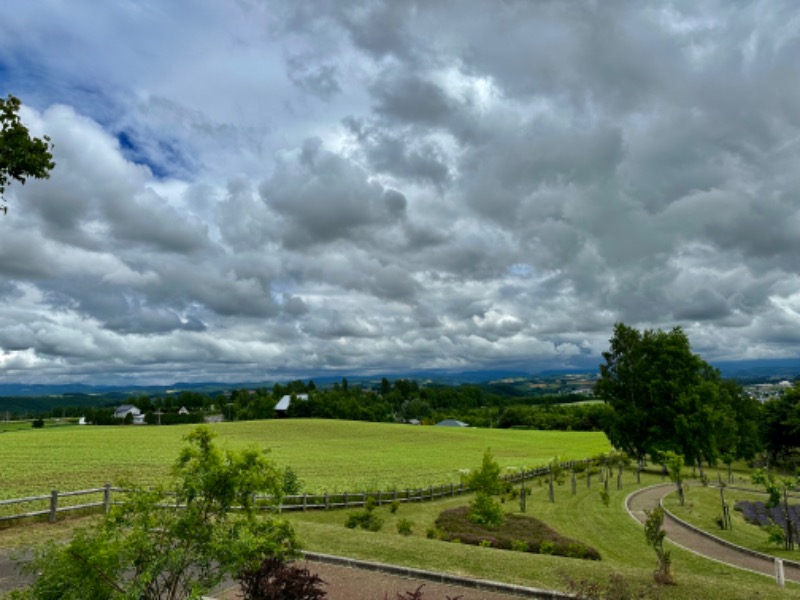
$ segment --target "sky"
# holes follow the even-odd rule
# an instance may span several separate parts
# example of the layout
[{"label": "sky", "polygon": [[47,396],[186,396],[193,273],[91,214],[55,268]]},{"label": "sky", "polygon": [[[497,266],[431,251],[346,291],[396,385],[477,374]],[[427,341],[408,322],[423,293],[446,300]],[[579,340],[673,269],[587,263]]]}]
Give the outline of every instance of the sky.
[{"label": "sky", "polygon": [[684,328],[695,351],[710,361],[800,357],[800,10],[793,0],[746,1],[530,0],[192,0],[4,0],[0,5],[0,94],[22,99],[21,117],[32,133],[52,137],[56,166],[49,180],[10,184],[3,199],[9,214],[0,217],[0,382],[168,383],[178,381],[250,381],[309,375],[387,374],[429,370],[536,370],[598,366],[617,322],[640,328]]}]

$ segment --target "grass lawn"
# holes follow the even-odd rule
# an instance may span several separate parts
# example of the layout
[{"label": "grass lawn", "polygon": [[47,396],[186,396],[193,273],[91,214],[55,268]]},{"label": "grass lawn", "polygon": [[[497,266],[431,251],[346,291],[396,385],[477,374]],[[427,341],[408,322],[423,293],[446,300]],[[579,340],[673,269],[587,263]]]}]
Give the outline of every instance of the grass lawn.
[{"label": "grass lawn", "polygon": [[[214,426],[220,446],[234,449],[250,446],[269,448],[278,465],[292,467],[304,482],[308,493],[402,489],[406,487],[424,487],[460,481],[459,470],[470,468],[479,462],[488,447],[502,466],[529,467],[545,464],[557,455],[564,459],[582,458],[610,451],[610,445],[603,433],[524,431],[427,427],[342,421],[302,419],[221,423]],[[45,494],[54,489],[65,491],[96,487],[125,480],[154,483],[165,478],[184,443],[182,438],[196,426],[161,426],[30,428],[0,434],[0,499]]]},{"label": "grass lawn", "polygon": [[[290,514],[306,547],[310,550],[531,586],[565,590],[564,573],[575,579],[587,578],[606,582],[611,573],[621,574],[633,584],[644,587],[651,583],[656,561],[654,551],[645,544],[643,528],[628,515],[624,508],[624,499],[637,487],[634,474],[627,472],[623,478],[623,490],[611,486],[609,507],[602,503],[598,481],[593,477],[591,490],[586,488],[585,480],[578,480],[577,494],[573,497],[569,482],[556,488],[556,503],[549,503],[546,488],[535,484],[527,505],[527,513],[545,522],[563,535],[576,538],[599,550],[602,558],[599,562],[470,546],[426,538],[426,533],[442,510],[467,504],[469,497],[454,498],[430,503],[404,505],[393,515],[385,505],[375,511],[384,521],[383,529],[378,533],[344,528],[346,517],[355,510]],[[794,586],[781,593],[770,578],[727,567],[678,548],[672,547],[673,564],[677,585],[661,589],[661,598],[693,600],[711,599],[788,598],[800,593],[800,587]],[[399,519],[407,519],[415,523],[412,536],[403,536],[396,531]],[[661,477],[643,473],[641,486],[661,482]],[[507,500],[504,505],[507,511],[519,512],[519,502]]]}]

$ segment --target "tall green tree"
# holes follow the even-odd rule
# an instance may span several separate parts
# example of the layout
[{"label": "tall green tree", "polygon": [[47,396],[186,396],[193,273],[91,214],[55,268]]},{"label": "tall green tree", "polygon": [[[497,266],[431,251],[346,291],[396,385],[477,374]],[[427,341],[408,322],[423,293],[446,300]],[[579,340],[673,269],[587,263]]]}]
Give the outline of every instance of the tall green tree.
[{"label": "tall green tree", "polygon": [[49,178],[49,172],[55,167],[51,151],[52,145],[48,136],[40,138],[32,137],[28,130],[19,118],[20,100],[10,94],[6,99],[0,98],[0,197],[4,192],[6,187],[13,179],[24,185],[27,178]]},{"label": "tall green tree", "polygon": [[768,452],[773,459],[784,459],[795,449],[800,448],[800,383],[796,383],[794,387],[777,397],[769,399],[763,406],[763,422],[765,445]]},{"label": "tall green tree", "polygon": [[600,377],[594,390],[612,409],[606,424],[606,433],[614,445],[639,460],[666,451],[672,451],[685,457],[687,464],[698,464],[702,461],[714,463],[721,455],[719,432],[727,432],[736,427],[737,416],[726,403],[730,398],[718,372],[700,357],[692,352],[688,338],[679,326],[671,330],[638,330],[620,323],[615,326],[609,351],[602,353],[606,363],[600,366]]}]

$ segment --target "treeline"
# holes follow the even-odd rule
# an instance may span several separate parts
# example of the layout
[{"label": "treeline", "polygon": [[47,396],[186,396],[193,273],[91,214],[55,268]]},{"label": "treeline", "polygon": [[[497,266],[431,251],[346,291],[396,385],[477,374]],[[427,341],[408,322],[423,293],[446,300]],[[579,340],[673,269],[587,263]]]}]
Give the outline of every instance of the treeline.
[{"label": "treeline", "polygon": [[[476,427],[555,429],[582,431],[601,430],[604,416],[609,412],[602,404],[569,404],[585,400],[585,396],[576,394],[563,396],[508,397],[487,393],[478,385],[443,386],[439,385],[421,387],[415,380],[401,379],[391,382],[384,378],[378,387],[370,388],[349,385],[347,378],[325,390],[319,390],[313,382],[294,381],[284,385],[275,385],[272,389],[234,390],[223,411],[226,418],[238,420],[265,419],[278,417],[275,406],[284,395],[293,396],[285,416],[291,418],[316,418],[384,422],[407,422],[418,421],[422,424],[434,424],[445,419],[457,419]],[[308,396],[305,400],[298,396]]]}]

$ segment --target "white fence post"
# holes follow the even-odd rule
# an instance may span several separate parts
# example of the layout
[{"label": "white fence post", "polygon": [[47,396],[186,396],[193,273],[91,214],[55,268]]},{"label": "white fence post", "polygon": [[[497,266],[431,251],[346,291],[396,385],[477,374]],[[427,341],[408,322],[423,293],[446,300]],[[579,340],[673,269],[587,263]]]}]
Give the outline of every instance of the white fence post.
[{"label": "white fence post", "polygon": [[779,587],[783,588],[785,586],[785,582],[784,567],[783,560],[779,558],[775,558],[775,572],[776,582]]}]

